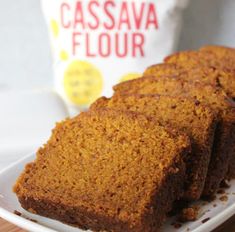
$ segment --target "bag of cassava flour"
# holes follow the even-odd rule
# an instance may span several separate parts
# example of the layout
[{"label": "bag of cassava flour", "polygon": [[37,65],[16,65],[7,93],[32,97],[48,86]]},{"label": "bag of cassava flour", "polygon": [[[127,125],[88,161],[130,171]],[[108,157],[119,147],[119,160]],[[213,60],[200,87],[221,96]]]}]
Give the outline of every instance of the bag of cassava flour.
[{"label": "bag of cassava flour", "polygon": [[189,0],[42,0],[42,6],[48,26],[51,40],[51,44],[54,58],[55,84],[56,89],[71,108],[78,110],[86,108],[101,95],[110,96],[112,93],[112,86],[122,81],[139,77],[146,67],[154,63],[161,62],[164,57],[173,52],[177,43],[182,21],[182,11],[187,5]]}]

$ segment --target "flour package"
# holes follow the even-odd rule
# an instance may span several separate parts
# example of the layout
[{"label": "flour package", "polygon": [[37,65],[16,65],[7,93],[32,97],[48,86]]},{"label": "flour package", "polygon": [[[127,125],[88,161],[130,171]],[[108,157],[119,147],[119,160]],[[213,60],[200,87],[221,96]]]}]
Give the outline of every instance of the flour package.
[{"label": "flour package", "polygon": [[107,96],[112,96],[112,86],[122,81],[136,78],[140,76],[148,65],[161,62],[164,57],[173,52],[177,44],[182,22],[182,11],[188,5],[188,0],[76,0],[42,0],[42,5],[49,31],[54,61],[55,83],[55,88],[69,106],[77,111],[86,108],[95,100],[102,95]]}]

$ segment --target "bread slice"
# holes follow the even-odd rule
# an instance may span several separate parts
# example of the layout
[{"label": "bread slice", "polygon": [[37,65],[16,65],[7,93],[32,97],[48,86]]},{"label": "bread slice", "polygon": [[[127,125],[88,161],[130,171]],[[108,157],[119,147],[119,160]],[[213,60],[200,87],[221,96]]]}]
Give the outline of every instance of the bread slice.
[{"label": "bread slice", "polygon": [[[222,86],[226,86],[227,90],[228,89],[230,88],[230,92],[235,92],[235,48],[231,48],[223,46],[210,45],[200,48],[199,52],[207,56],[212,57],[210,58],[216,62],[216,64],[212,67],[217,70],[222,70],[224,71],[232,77],[227,80],[222,78],[221,77],[221,82]],[[233,96],[234,100],[235,98],[234,93]]]},{"label": "bread slice", "polygon": [[[216,59],[221,60],[219,61],[224,62],[224,68],[226,68],[227,66],[228,69],[235,68],[235,48],[228,47],[216,45],[207,45],[202,47],[198,50],[201,52],[209,53],[214,55]],[[227,64],[223,61],[227,61],[225,60],[230,60],[230,62],[233,62],[233,65],[231,66],[228,65],[232,63]]]},{"label": "bread slice", "polygon": [[36,160],[28,164],[14,186],[14,190],[23,208],[37,214],[56,219],[74,226],[95,231],[115,231],[119,232],[128,231],[134,232],[155,231],[163,223],[167,211],[171,209],[172,202],[180,196],[185,176],[185,166],[184,159],[190,149],[190,143],[188,137],[173,131],[169,132],[152,119],[136,113],[128,113],[110,110],[98,110],[90,112],[82,113],[78,116],[58,124],[47,144],[38,151]]},{"label": "bread slice", "polygon": [[[197,69],[201,70],[209,67],[212,71],[208,74],[206,80],[211,79],[212,78],[207,78],[213,74],[210,74],[215,72],[218,85],[222,87],[229,97],[230,96],[235,101],[235,48],[230,48],[222,46],[210,45],[202,47],[199,51],[190,51],[180,52],[172,55],[166,58],[165,62],[173,64],[179,66],[183,67],[185,69]],[[234,152],[233,150],[234,155],[230,163],[229,172],[228,170],[227,178],[235,178],[235,144],[234,146]],[[192,79],[190,76],[192,73],[188,76],[191,81]],[[205,80],[205,78],[203,78],[203,83]]]},{"label": "bread slice", "polygon": [[[230,179],[235,179],[235,156],[234,154],[230,160],[227,174],[225,178],[225,179],[232,180]],[[235,145],[234,147],[233,154],[235,153]],[[234,134],[233,137],[235,137]]]},{"label": "bread slice", "polygon": [[173,54],[165,58],[164,61],[167,63],[172,63],[183,64],[188,67],[197,67],[201,66],[219,69],[229,72],[234,73],[235,71],[234,49],[223,48],[219,47],[211,46],[210,47],[206,47],[202,48],[198,51],[184,51]]},{"label": "bread slice", "polygon": [[172,63],[162,63],[164,64],[159,64],[153,65],[147,68],[144,73],[143,75],[146,76],[156,76],[154,77],[163,76],[170,76],[174,78],[180,78],[187,81],[198,82],[209,84],[219,87],[221,87],[226,93],[226,94],[232,98],[235,97],[235,81],[234,74],[225,71],[220,69],[216,69],[208,67],[199,67],[201,66],[195,67],[188,67],[186,64],[184,65]]},{"label": "bread slice", "polygon": [[[227,63],[230,61],[223,61],[211,53],[200,52],[192,51],[185,51],[187,52],[182,52],[174,54],[166,58],[166,66],[162,65],[160,66],[158,65],[150,67],[145,71],[145,75],[157,75],[163,72],[158,70],[164,69],[170,72],[169,69],[171,69],[171,73],[175,71],[173,69],[178,69],[182,68],[184,71],[181,70],[181,78],[187,79],[191,81],[197,80],[207,84],[213,84],[217,85],[222,88],[230,97],[235,99],[235,58],[234,61],[234,71],[230,70],[227,68],[223,67],[223,63]],[[233,67],[230,64],[229,67]],[[217,63],[220,62],[220,64]]]},{"label": "bread slice", "polygon": [[[189,156],[188,163],[186,171],[187,175],[187,179],[185,185],[184,199],[190,201],[199,199],[203,190],[206,177],[211,154],[211,151],[214,139],[214,132],[217,120],[217,116],[209,107],[205,106],[194,100],[189,100],[184,98],[167,96],[153,95],[121,95],[119,96],[115,96],[110,99],[102,97],[91,105],[91,109],[98,109],[107,108],[123,110],[128,110],[145,114],[154,118],[166,126],[170,124],[182,132],[188,134],[192,143],[192,152]],[[203,118],[203,124],[201,122]]]},{"label": "bread slice", "polygon": [[208,196],[213,195],[218,188],[228,169],[230,158],[234,156],[234,145],[235,115],[234,102],[225,94],[221,88],[217,88],[213,86],[199,83],[192,83],[179,79],[167,77],[142,77],[142,78],[118,84],[114,88],[116,95],[125,94],[165,94],[173,96],[191,97],[201,102],[209,105],[213,109],[215,113],[218,112],[219,116],[219,122],[215,134],[215,138],[211,160],[209,166],[208,173],[203,193],[203,195]]}]

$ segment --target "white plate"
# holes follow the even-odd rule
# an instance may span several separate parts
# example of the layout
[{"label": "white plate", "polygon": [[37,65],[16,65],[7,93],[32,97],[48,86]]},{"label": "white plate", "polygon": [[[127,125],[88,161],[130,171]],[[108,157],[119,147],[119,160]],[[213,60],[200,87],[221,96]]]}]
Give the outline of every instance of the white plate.
[{"label": "white plate", "polygon": [[[19,204],[16,196],[12,191],[12,186],[14,185],[15,181],[18,176],[22,171],[26,163],[30,162],[35,158],[35,154],[26,157],[15,163],[4,170],[0,174],[0,217],[1,217],[27,230],[35,232],[53,232],[57,231],[64,232],[78,232],[82,230],[62,224],[60,222],[43,217],[32,214],[22,209]],[[201,204],[200,216],[198,220],[194,222],[189,222],[182,225],[179,229],[175,229],[171,224],[176,220],[173,218],[168,219],[161,231],[174,232],[172,231],[183,232],[189,231],[198,232],[207,232],[212,230],[231,217],[235,212],[235,180],[230,182],[231,187],[228,189],[226,191],[228,197],[228,201],[222,201],[219,199],[222,195],[217,195],[217,199],[212,202],[207,204],[203,206],[201,201],[196,204]],[[14,209],[22,213],[22,216],[18,216],[14,213]],[[202,224],[202,221],[207,218],[211,218],[206,222]],[[37,223],[31,221],[28,219],[33,219],[37,221]],[[213,206],[216,204],[216,207]]]}]

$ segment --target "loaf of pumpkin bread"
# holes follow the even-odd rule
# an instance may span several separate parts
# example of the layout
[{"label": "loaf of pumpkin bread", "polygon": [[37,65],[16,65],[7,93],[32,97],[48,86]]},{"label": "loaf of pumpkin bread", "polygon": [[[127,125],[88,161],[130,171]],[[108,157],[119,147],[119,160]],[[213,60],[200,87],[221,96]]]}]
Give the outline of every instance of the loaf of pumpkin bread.
[{"label": "loaf of pumpkin bread", "polygon": [[[193,99],[190,100],[185,98],[177,97],[154,95],[117,95],[109,99],[102,97],[91,105],[91,109],[96,109],[109,108],[143,113],[154,118],[164,125],[166,126],[171,125],[183,133],[187,133],[191,140],[192,146],[192,152],[188,157],[186,170],[187,176],[184,188],[184,194],[183,198],[188,201],[199,199],[202,193],[207,174],[209,162],[211,155],[211,151],[214,139],[214,135],[217,119],[217,115],[208,107]],[[201,122],[203,117],[203,123]]]},{"label": "loaf of pumpkin bread", "polygon": [[215,136],[212,154],[210,162],[207,176],[203,193],[204,196],[210,196],[214,194],[219,187],[220,183],[226,176],[231,158],[234,153],[234,144],[235,138],[234,134],[235,126],[235,105],[231,98],[230,99],[221,88],[196,82],[191,82],[181,79],[164,76],[162,77],[147,76],[138,79],[125,82],[114,86],[115,95],[132,94],[161,94],[194,98],[194,99],[207,105],[219,115],[219,121],[215,132]]},{"label": "loaf of pumpkin bread", "polygon": [[38,151],[36,160],[28,165],[18,179],[14,187],[15,192],[23,208],[37,214],[56,219],[74,226],[95,231],[134,232],[155,232],[164,221],[167,213],[171,208],[173,201],[180,197],[185,179],[185,159],[190,151],[190,142],[187,136],[174,130],[168,131],[153,119],[140,114],[103,109],[82,113],[78,116],[64,121],[58,124],[47,144]]}]

